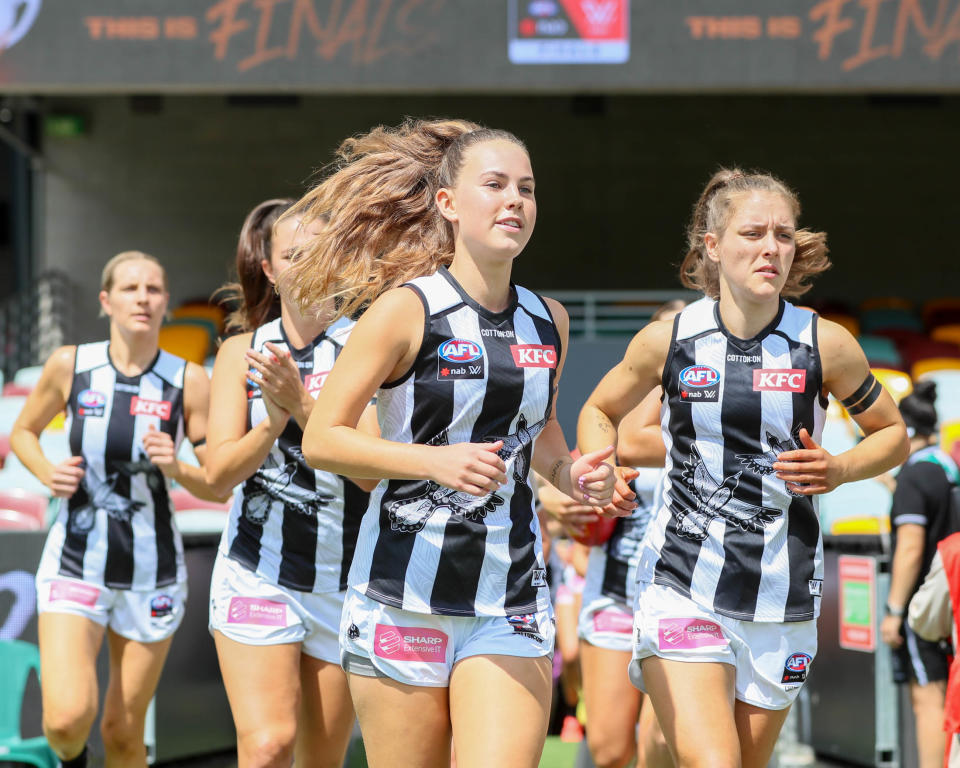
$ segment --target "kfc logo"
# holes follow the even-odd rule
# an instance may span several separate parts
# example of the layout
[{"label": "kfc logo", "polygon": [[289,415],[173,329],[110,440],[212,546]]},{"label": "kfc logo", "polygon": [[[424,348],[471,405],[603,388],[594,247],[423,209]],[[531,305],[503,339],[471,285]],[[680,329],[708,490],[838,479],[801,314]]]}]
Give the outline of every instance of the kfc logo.
[{"label": "kfc logo", "polygon": [[555,369],[558,365],[556,348],[552,345],[511,345],[510,348],[516,367],[527,367]]},{"label": "kfc logo", "polygon": [[753,371],[753,391],[776,391],[805,392],[806,370],[800,369],[758,369]]},{"label": "kfc logo", "polygon": [[130,415],[156,416],[163,420],[169,420],[171,415],[171,403],[168,401],[158,401],[146,399],[135,396],[131,399]]}]

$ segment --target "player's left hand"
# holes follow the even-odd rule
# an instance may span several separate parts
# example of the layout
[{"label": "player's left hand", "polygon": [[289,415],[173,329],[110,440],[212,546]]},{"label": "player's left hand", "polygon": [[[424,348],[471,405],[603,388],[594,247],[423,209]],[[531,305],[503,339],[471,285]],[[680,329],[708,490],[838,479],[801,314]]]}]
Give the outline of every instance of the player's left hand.
[{"label": "player's left hand", "polygon": [[147,456],[154,465],[168,478],[175,479],[179,473],[179,462],[176,456],[176,450],[172,437],[167,433],[157,430],[153,425],[149,425],[147,433],[143,437],[142,442]]},{"label": "player's left hand", "polygon": [[574,499],[596,507],[603,508],[610,504],[613,499],[616,477],[612,466],[605,461],[613,455],[614,449],[613,445],[603,449],[583,455],[577,459],[570,465],[571,495]]},{"label": "player's left hand", "polygon": [[785,482],[788,490],[801,495],[810,495],[830,492],[840,484],[841,472],[836,458],[813,440],[805,428],[800,430],[799,436],[804,448],[781,452],[773,466],[777,477]]}]

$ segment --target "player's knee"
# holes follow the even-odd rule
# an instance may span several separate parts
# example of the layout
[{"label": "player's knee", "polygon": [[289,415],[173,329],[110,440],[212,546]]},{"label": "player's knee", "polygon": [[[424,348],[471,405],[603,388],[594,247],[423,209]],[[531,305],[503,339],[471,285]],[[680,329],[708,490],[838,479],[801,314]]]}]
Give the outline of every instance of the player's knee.
[{"label": "player's knee", "polygon": [[598,733],[596,728],[587,729],[587,740],[591,755],[596,768],[623,768],[631,763],[636,754],[636,746],[631,739],[618,738],[611,734],[602,732]]},{"label": "player's knee", "polygon": [[71,757],[83,748],[96,715],[96,709],[88,703],[65,700],[56,702],[45,702],[43,712],[43,729],[46,737],[51,746],[58,755]]},{"label": "player's knee", "polygon": [[293,754],[296,732],[295,725],[289,727],[279,726],[258,729],[243,736],[238,742],[245,759],[243,763],[251,768],[288,768]]},{"label": "player's knee", "polygon": [[137,718],[125,713],[111,713],[105,710],[100,727],[101,735],[106,752],[112,756],[135,756],[143,753],[145,749],[144,745],[143,722],[142,717],[138,723]]}]

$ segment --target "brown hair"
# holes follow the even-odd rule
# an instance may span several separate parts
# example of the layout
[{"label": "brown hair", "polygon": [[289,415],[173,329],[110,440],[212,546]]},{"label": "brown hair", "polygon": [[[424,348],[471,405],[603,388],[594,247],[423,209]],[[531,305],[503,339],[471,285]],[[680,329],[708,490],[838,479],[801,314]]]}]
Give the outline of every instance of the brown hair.
[{"label": "brown hair", "polygon": [[262,260],[270,261],[274,227],[280,216],[294,204],[294,200],[289,198],[279,198],[262,201],[246,217],[239,236],[235,265],[238,281],[226,284],[214,292],[220,304],[240,304],[227,316],[226,327],[228,332],[250,331],[280,316],[280,303],[278,295],[262,270]]},{"label": "brown hair", "polygon": [[448,119],[423,120],[408,118],[399,127],[380,127],[342,142],[324,180],[311,190],[285,215],[303,215],[305,222],[324,217],[325,225],[281,278],[305,312],[336,298],[334,318],[355,315],[382,293],[416,277],[432,273],[453,260],[454,246],[452,225],[436,210],[435,197],[438,189],[455,185],[468,149],[478,143],[504,139],[526,149],[524,143],[507,131],[485,128],[466,120]]},{"label": "brown hair", "polygon": [[[719,298],[719,276],[717,264],[708,258],[703,238],[707,233],[722,234],[727,226],[739,196],[755,191],[778,193],[790,206],[795,219],[800,218],[800,204],[796,193],[783,182],[769,173],[757,171],[745,172],[737,168],[722,168],[710,179],[696,203],[687,232],[687,253],[680,266],[680,279],[684,286],[704,293],[714,299]],[[795,234],[795,254],[791,269],[781,293],[788,298],[799,297],[810,289],[810,279],[831,267],[826,242],[826,233],[799,228]]]},{"label": "brown hair", "polygon": [[651,321],[655,321],[660,319],[665,315],[669,313],[674,313],[682,311],[689,302],[685,299],[678,298],[669,300],[658,307],[651,316]]}]

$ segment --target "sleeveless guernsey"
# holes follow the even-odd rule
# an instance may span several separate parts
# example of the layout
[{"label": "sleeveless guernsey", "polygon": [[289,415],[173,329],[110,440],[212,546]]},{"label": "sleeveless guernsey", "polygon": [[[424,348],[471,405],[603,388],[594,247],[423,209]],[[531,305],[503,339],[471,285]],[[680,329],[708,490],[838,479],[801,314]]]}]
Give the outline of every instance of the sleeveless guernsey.
[{"label": "sleeveless guernsey", "polygon": [[507,484],[481,498],[447,489],[429,481],[383,480],[373,493],[361,529],[350,584],[376,601],[409,611],[454,616],[512,616],[548,609],[549,595],[533,492],[528,477],[534,441],[549,417],[561,341],[544,299],[521,287],[513,287],[510,307],[499,313],[490,312],[470,298],[444,267],[434,274],[408,283],[424,304],[425,324],[421,349],[409,373],[378,390],[378,415],[382,436],[388,440],[435,445],[504,440],[500,455],[507,465]]},{"label": "sleeveless guernsey", "polygon": [[[303,433],[292,417],[260,468],[238,488],[234,496],[228,525],[221,540],[220,552],[273,583],[299,591],[323,593],[344,590],[361,517],[370,497],[353,483],[338,475],[309,467],[304,460],[301,447]],[[299,369],[301,380],[309,394],[316,397],[353,327],[353,321],[343,319],[329,328],[304,349],[296,349],[290,344],[279,317],[253,332],[251,349],[268,354],[266,342],[288,350]],[[247,380],[247,428],[251,428],[266,418],[266,410],[259,387]]]},{"label": "sleeveless guernsey", "polygon": [[826,410],[817,340],[817,315],[782,301],[775,319],[752,340],[735,338],[723,327],[716,302],[705,298],[686,307],[675,320],[673,336],[663,375],[664,399],[660,421],[667,449],[666,477],[638,572],[639,579],[672,587],[702,606],[734,619],[765,622],[804,621],[818,615],[823,575],[822,543],[815,497],[792,495],[771,467],[780,452],[802,447],[797,433],[805,427],[817,443],[820,439]]},{"label": "sleeveless guernsey", "polygon": [[183,391],[186,362],[162,350],[143,374],[127,377],[115,369],[108,355],[108,341],[77,346],[75,369],[68,403],[66,427],[72,454],[84,458],[85,474],[77,491],[62,506],[49,535],[44,558],[54,557],[59,563],[58,574],[117,589],[152,589],[186,579],[181,538],[173,521],[167,481],[159,469],[148,460],[142,441],[150,425],[170,435],[178,448],[183,436]]}]

